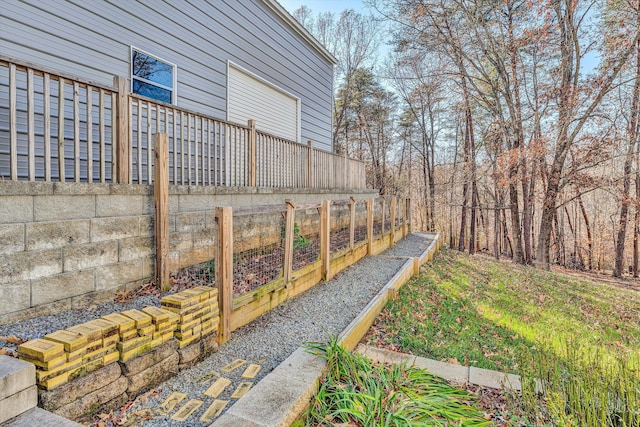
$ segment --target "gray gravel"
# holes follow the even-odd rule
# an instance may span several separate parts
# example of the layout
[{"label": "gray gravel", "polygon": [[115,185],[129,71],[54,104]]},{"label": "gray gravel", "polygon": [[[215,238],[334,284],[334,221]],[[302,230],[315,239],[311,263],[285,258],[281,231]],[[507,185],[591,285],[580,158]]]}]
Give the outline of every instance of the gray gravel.
[{"label": "gray gravel", "polygon": [[[88,308],[71,310],[45,316],[23,320],[18,322],[6,324],[0,326],[0,336],[9,336],[14,335],[25,340],[40,338],[49,333],[95,319],[114,312],[132,309],[139,309],[149,306],[159,306],[161,296],[152,296],[142,296],[131,301],[122,303],[114,301],[94,305]],[[15,349],[18,345],[7,344],[0,339],[0,347],[5,346],[9,349]]]},{"label": "gray gravel", "polygon": [[[189,370],[184,371],[137,399],[127,412],[130,420],[134,413],[149,408],[156,408],[174,391],[186,392],[188,399],[197,398],[205,402],[186,422],[177,422],[162,416],[136,424],[144,427],[167,426],[201,426],[199,418],[214,400],[202,394],[212,384],[220,373],[221,367],[238,358],[261,365],[262,369],[252,382],[256,383],[305,342],[326,342],[330,335],[337,335],[346,327],[403,265],[406,260],[390,258],[386,256],[419,256],[431,243],[422,236],[410,235],[394,247],[384,252],[381,256],[367,257],[338,274],[330,282],[322,282],[304,293],[280,305],[249,324],[233,332],[230,340],[215,353]],[[93,319],[112,312],[152,305],[159,306],[159,296],[144,296],[125,303],[111,302],[100,304],[89,309],[68,311],[0,326],[0,335],[16,335],[25,339],[37,338],[51,332]],[[228,400],[240,381],[244,366],[224,376],[233,382],[218,399]]]},{"label": "gray gravel", "polygon": [[426,238],[422,235],[418,235],[412,233],[402,240],[397,242],[395,246],[385,251],[383,255],[389,256],[418,257],[426,250],[433,240],[429,238]]},{"label": "gray gravel", "polygon": [[[129,413],[159,406],[172,392],[179,391],[188,394],[188,399],[195,398],[204,400],[204,405],[187,420],[188,426],[200,426],[199,419],[214,399],[202,395],[216,379],[221,367],[238,358],[261,365],[262,369],[253,382],[258,382],[305,342],[326,342],[330,335],[339,335],[400,268],[406,262],[401,259],[390,259],[382,257],[368,257],[337,275],[329,282],[322,282],[304,293],[280,305],[246,326],[233,332],[230,341],[226,343],[216,352],[190,370],[181,372],[155,389],[161,393],[136,403],[129,409]],[[240,381],[244,366],[224,376],[233,382],[218,399],[228,400]],[[159,417],[141,422],[139,426],[184,426],[187,424],[171,420],[169,416]]]}]

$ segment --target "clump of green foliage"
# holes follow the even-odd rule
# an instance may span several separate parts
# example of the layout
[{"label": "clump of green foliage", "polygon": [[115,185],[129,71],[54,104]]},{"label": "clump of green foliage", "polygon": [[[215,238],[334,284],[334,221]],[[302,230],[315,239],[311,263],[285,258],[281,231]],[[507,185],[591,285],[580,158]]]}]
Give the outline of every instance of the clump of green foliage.
[{"label": "clump of green foliage", "polygon": [[[293,246],[294,251],[299,250],[303,250],[312,245],[312,241],[307,238],[300,233],[300,228],[298,223],[294,223],[294,227]],[[283,240],[286,236],[286,227],[283,226],[281,229],[281,237]]]},{"label": "clump of green foliage", "polygon": [[312,401],[306,415],[306,425],[323,426],[330,426],[342,423],[355,426],[459,426],[478,427],[491,425],[484,419],[482,410],[474,406],[474,397],[466,392],[455,388],[424,370],[404,365],[378,365],[363,356],[345,351],[333,337],[328,344],[308,344],[311,353],[327,360],[327,366],[318,391]]},{"label": "clump of green foliage", "polygon": [[520,404],[529,418],[535,420],[539,424],[582,427],[640,427],[640,360],[637,354],[620,353],[615,356],[585,348],[575,341],[566,341],[562,358],[555,354],[557,346],[551,344],[541,345],[537,351],[532,351],[522,361],[521,375],[523,386],[523,392],[515,402]]}]

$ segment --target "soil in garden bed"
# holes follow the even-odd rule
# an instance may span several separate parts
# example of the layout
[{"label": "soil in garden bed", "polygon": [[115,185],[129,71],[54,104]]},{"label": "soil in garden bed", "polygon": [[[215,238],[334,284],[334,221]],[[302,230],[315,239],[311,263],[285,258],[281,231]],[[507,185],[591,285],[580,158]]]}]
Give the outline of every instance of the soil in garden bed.
[{"label": "soil in garden bed", "polygon": [[234,255],[233,270],[233,286],[234,296],[237,297],[267,284],[275,280],[282,274],[284,254],[282,245],[278,245],[270,248],[263,248],[259,250],[250,250]]}]

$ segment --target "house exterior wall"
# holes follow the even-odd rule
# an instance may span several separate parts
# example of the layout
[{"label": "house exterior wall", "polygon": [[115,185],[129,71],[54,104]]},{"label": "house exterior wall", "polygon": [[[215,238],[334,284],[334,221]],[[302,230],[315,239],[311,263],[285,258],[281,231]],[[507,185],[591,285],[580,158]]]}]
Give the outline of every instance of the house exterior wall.
[{"label": "house exterior wall", "polygon": [[317,148],[331,150],[333,70],[333,63],[301,37],[262,0],[173,1],[169,0],[154,0],[147,2],[124,0],[101,1],[61,0],[5,0],[0,11],[0,54],[41,65],[106,85],[112,85],[114,75],[130,77],[130,46],[135,47],[177,65],[177,106],[222,119],[226,117],[227,61],[231,61],[301,99],[301,143],[311,139]]}]

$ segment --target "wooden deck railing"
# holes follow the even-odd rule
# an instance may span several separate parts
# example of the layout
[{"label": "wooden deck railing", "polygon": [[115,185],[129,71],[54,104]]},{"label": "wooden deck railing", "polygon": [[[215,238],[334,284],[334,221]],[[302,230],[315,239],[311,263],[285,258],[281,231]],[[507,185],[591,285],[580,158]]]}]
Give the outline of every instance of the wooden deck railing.
[{"label": "wooden deck railing", "polygon": [[358,189],[366,187],[364,163],[312,147],[312,143],[302,144],[255,130],[256,123],[250,120],[247,125],[232,123],[128,93],[128,81],[121,77],[115,77],[113,86],[107,86],[0,56],[0,179],[12,180],[151,184],[153,180],[153,135],[160,132],[167,135],[168,145],[169,183],[184,185],[247,186],[294,188],[341,188]]}]

